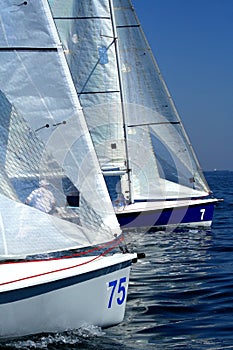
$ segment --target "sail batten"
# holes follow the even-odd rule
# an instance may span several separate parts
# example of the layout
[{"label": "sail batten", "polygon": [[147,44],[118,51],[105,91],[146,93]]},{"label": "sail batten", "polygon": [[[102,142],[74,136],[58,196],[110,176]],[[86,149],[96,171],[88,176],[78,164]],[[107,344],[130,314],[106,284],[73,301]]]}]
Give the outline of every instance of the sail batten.
[{"label": "sail batten", "polygon": [[14,47],[13,46],[9,47],[0,47],[0,51],[57,51],[57,48],[49,47],[20,47],[22,46],[18,47]]},{"label": "sail batten", "polygon": [[78,92],[78,95],[97,94],[108,94],[119,93],[120,91],[121,90],[116,90],[114,91],[92,91]]},{"label": "sail batten", "polygon": [[60,16],[53,16],[54,20],[80,20],[95,19],[97,20],[101,19],[105,20],[104,19],[110,20],[110,17],[104,16],[66,16],[68,17],[64,16],[58,17]]},{"label": "sail batten", "polygon": [[124,28],[132,28],[137,27],[138,28],[141,26],[136,24],[130,25],[131,24],[127,25],[117,25],[116,27],[117,29]]},{"label": "sail batten", "polygon": [[158,125],[171,124],[180,124],[180,122],[178,121],[173,121],[175,122],[169,121],[165,121],[163,122],[154,122],[154,123],[152,122],[148,123],[134,124],[130,124],[129,123],[128,128],[132,127],[141,126]]}]

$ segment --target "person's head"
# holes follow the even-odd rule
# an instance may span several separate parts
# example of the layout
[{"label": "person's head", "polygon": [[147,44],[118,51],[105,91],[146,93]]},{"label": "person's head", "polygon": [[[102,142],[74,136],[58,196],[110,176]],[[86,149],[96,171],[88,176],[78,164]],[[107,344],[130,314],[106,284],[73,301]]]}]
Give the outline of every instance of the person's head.
[{"label": "person's head", "polygon": [[48,187],[49,185],[49,183],[45,180],[40,180],[39,185],[41,187]]}]

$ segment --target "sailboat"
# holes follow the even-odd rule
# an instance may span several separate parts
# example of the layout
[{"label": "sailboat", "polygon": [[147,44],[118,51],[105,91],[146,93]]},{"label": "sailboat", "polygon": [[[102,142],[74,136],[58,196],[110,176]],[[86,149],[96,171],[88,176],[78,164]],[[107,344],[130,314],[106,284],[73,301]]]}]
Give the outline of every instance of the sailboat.
[{"label": "sailboat", "polygon": [[59,0],[49,0],[55,22],[62,41],[64,51],[88,126],[119,222],[122,228],[141,227],[173,227],[178,225],[207,227],[211,225],[214,207],[218,200],[213,197],[182,123],[142,29],[130,0],[84,0],[64,2]]},{"label": "sailboat", "polygon": [[[0,338],[16,337],[44,332],[59,332],[80,327],[85,324],[107,327],[120,323],[124,317],[131,264],[138,259],[137,253],[128,253],[111,201],[69,70],[47,0],[12,1],[2,0],[0,10],[0,200]],[[40,207],[31,202],[38,185],[47,187],[46,192],[40,188],[40,196],[36,197]],[[69,205],[69,201],[77,192],[79,196],[79,208]],[[51,207],[51,195],[55,199]]]}]

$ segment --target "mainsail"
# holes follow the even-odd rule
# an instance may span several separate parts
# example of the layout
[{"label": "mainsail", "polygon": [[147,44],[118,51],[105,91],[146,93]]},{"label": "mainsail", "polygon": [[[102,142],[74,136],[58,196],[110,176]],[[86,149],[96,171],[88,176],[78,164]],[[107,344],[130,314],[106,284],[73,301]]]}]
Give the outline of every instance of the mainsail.
[{"label": "mainsail", "polygon": [[[138,144],[143,144],[142,140],[142,133],[148,141],[145,145],[144,151],[148,154],[149,165],[143,166],[136,171],[135,175],[140,177],[142,173],[147,177],[149,192],[148,191],[149,198],[187,198],[208,195],[209,189],[193,151],[175,107],[150,48],[145,37],[130,0],[113,0],[115,18],[119,47],[119,51],[122,70],[122,83],[127,116],[127,125],[130,136],[129,148],[132,150],[130,154],[133,158],[132,163],[137,162],[138,155],[137,154],[139,148],[134,147]],[[157,176],[151,175],[151,167]],[[138,194],[134,195],[137,199]],[[159,193],[159,188],[162,189]]]},{"label": "mainsail", "polygon": [[198,197],[209,195],[209,189],[170,95],[137,18],[130,0],[97,0],[93,1],[79,0],[71,0],[64,2],[57,0],[49,0],[55,22],[60,36],[73,79],[95,146],[102,170],[112,170],[112,174],[121,174],[121,183],[122,191],[131,203],[137,200],[159,200]]},{"label": "mainsail", "polygon": [[[121,233],[104,180],[79,102],[50,10],[47,0],[32,0],[18,4],[14,1],[2,0],[0,11],[0,128],[1,133],[0,176],[1,180],[0,197],[0,257],[13,257],[89,246],[113,240],[115,236]],[[46,179],[56,200],[56,207],[53,213],[48,214],[24,204],[29,193],[39,186],[39,181]],[[79,206],[74,208],[67,204],[68,195],[75,194],[79,199]]]}]

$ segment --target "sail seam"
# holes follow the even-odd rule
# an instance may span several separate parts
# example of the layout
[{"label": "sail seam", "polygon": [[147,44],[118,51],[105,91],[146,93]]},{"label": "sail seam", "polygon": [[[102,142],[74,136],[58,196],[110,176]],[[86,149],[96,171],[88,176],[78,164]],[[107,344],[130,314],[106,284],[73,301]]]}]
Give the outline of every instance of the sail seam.
[{"label": "sail seam", "polygon": [[141,26],[139,25],[118,25],[116,26],[117,30],[119,28],[127,28],[130,27],[128,28],[135,27],[139,28]]}]

